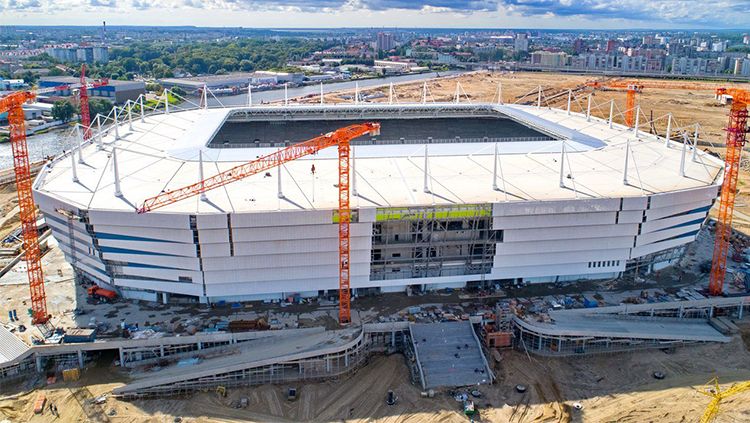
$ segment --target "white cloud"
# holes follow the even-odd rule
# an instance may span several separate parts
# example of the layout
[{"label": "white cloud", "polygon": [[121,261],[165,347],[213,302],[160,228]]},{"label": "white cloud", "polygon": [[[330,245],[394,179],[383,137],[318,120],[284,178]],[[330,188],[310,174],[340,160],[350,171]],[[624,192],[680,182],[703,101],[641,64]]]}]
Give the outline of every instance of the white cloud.
[{"label": "white cloud", "polygon": [[[460,25],[474,27],[548,27],[575,28],[577,24],[589,28],[643,28],[696,27],[717,28],[750,26],[750,0],[484,0],[118,0],[0,0],[0,8],[5,18],[14,23],[96,24],[105,18],[118,24],[143,25],[171,24],[205,26],[235,25],[264,27],[381,26],[453,26]],[[75,16],[69,13],[73,10],[80,11]]]}]

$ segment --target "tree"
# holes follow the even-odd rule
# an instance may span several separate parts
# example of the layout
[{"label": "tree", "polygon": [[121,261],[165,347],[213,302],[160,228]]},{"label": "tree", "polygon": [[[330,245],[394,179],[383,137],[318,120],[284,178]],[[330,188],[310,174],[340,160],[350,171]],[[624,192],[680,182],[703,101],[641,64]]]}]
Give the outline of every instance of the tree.
[{"label": "tree", "polygon": [[90,98],[89,101],[89,109],[90,115],[92,119],[98,114],[103,116],[107,116],[112,110],[113,104],[107,100],[98,98]]},{"label": "tree", "polygon": [[75,107],[69,102],[65,100],[59,100],[54,103],[52,108],[51,113],[54,119],[59,121],[66,122],[70,121],[76,113]]},{"label": "tree", "polygon": [[187,94],[186,93],[182,88],[175,86],[170,89],[171,92],[176,95],[184,98]]},{"label": "tree", "polygon": [[53,67],[49,69],[48,77],[49,76],[60,76],[64,75],[64,72],[60,69],[57,67]]},{"label": "tree", "polygon": [[156,83],[146,83],[146,90],[150,92],[157,92],[159,93],[163,91],[163,87],[160,84]]},{"label": "tree", "polygon": [[239,62],[239,66],[241,71],[248,72],[253,71],[254,68],[252,62],[248,60],[244,59]]}]

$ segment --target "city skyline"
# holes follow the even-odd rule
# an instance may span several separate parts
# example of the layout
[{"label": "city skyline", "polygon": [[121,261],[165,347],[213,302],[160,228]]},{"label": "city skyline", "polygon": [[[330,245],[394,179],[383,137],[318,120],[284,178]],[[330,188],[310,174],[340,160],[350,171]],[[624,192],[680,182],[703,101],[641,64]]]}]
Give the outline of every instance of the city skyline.
[{"label": "city skyline", "polygon": [[[750,27],[750,1],[711,0],[700,2],[685,0],[651,1],[634,0],[622,1],[600,0],[571,1],[567,0],[422,0],[414,1],[392,0],[222,0],[200,1],[193,0],[121,1],[113,0],[65,1],[33,0],[0,0],[0,10],[4,17],[1,25],[99,25],[103,19],[112,25],[133,25],[173,26],[192,25],[206,27],[309,28],[375,27],[434,28],[518,28],[595,30],[602,29],[741,29]],[[725,16],[732,16],[731,22],[726,20]]]}]

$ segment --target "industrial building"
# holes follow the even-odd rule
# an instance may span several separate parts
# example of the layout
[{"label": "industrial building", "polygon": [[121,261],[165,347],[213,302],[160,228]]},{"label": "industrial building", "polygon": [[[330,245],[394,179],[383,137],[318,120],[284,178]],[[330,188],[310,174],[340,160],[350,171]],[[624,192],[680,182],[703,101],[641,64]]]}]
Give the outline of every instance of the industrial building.
[{"label": "industrial building", "polygon": [[[122,104],[129,100],[136,100],[140,95],[145,94],[145,81],[131,81],[109,80],[107,85],[89,88],[88,91],[89,96],[106,98],[117,104]],[[40,89],[49,88],[61,87],[60,91],[55,91],[54,95],[65,96],[72,95],[69,86],[80,83],[80,79],[75,77],[65,76],[56,76],[54,77],[41,77],[38,83]]]},{"label": "industrial building", "polygon": [[381,135],[354,140],[352,166],[351,283],[353,296],[512,282],[555,282],[616,277],[630,268],[659,269],[674,263],[702,226],[722,181],[722,161],[685,143],[672,141],[585,114],[544,107],[495,104],[424,103],[262,106],[184,110],[148,115],[122,112],[117,123],[94,134],[91,141],[49,163],[35,181],[35,199],[66,256],[80,277],[119,291],[124,297],[163,302],[207,302],[281,299],[295,294],[305,297],[336,295],[338,287],[338,159],[335,148],[287,163],[278,168],[142,215],[135,212],[146,198],[188,185],[244,162],[354,122],[381,122]]},{"label": "industrial building", "polygon": [[232,73],[224,75],[210,75],[182,78],[163,78],[158,82],[166,88],[170,88],[177,87],[191,94],[196,94],[205,87],[213,91],[225,89],[236,89],[245,88],[249,85],[254,86],[273,85],[286,83],[299,84],[303,82],[305,78],[303,73],[276,72],[270,71],[259,71],[250,73]]}]

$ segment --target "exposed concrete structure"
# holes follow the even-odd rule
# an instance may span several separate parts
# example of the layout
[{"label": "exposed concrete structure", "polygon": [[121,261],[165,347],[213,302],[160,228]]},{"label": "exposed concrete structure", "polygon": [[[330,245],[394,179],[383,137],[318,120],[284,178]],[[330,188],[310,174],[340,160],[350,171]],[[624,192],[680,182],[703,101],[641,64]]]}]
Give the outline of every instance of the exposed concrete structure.
[{"label": "exposed concrete structure", "polygon": [[626,304],[617,306],[550,311],[551,323],[541,323],[514,316],[515,346],[524,351],[539,355],[560,356],[629,351],[642,349],[669,348],[699,343],[714,342],[726,343],[731,341],[729,334],[731,327],[724,322],[715,320],[717,315],[728,316],[741,319],[746,312],[747,297],[731,297],[673,302],[638,304]]},{"label": "exposed concrete structure", "polygon": [[429,389],[441,387],[471,386],[483,384],[491,384],[495,378],[483,354],[481,345],[469,321],[410,325],[410,333],[423,389]]}]

